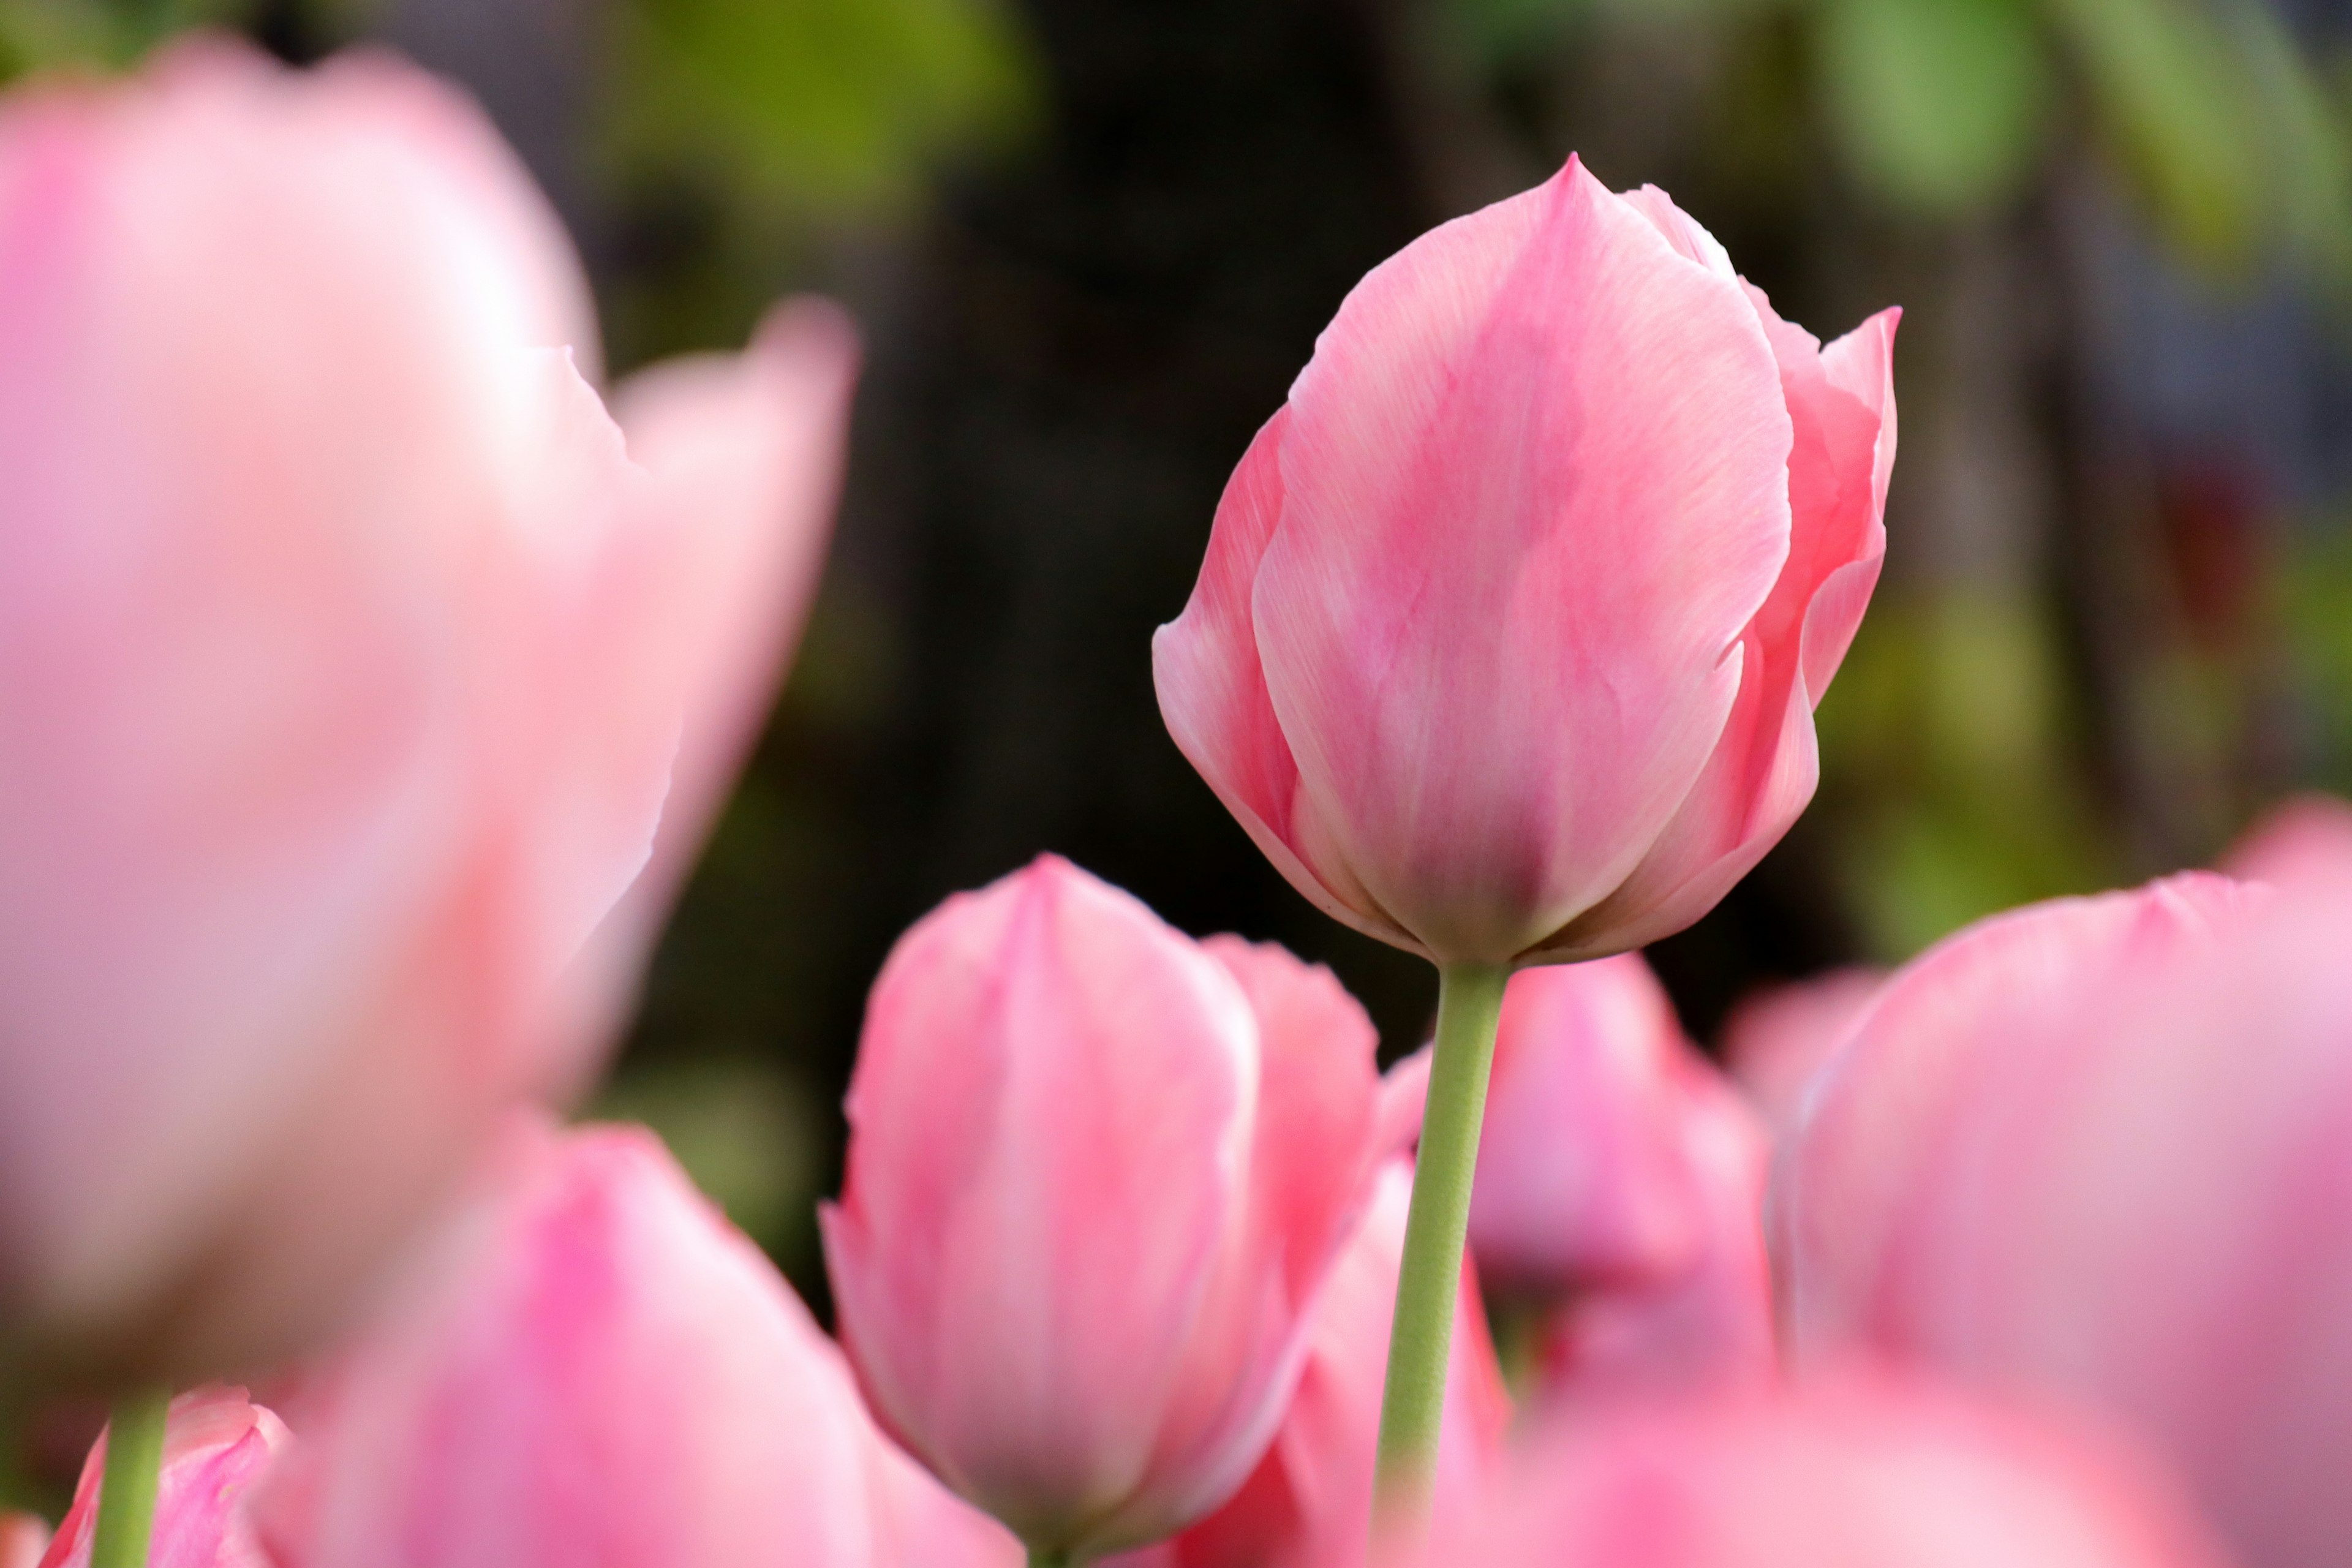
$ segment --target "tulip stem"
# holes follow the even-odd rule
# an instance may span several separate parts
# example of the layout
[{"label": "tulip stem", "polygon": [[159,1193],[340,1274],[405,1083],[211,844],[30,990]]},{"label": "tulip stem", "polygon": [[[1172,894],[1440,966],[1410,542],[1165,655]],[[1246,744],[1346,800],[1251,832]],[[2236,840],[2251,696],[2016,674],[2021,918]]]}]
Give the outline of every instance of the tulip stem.
[{"label": "tulip stem", "polygon": [[170,1400],[169,1389],[158,1387],[124,1395],[112,1409],[106,1439],[107,1450],[100,1493],[90,1568],[146,1568]]},{"label": "tulip stem", "polygon": [[1425,1517],[1438,1448],[1453,1327],[1476,1156],[1507,966],[1462,963],[1441,965],[1438,1017],[1391,1338],[1376,1462],[1375,1507],[1384,1522],[1415,1525]]},{"label": "tulip stem", "polygon": [[1027,1558],[1030,1568],[1071,1568],[1076,1562],[1074,1555],[1066,1551],[1050,1551],[1033,1548],[1028,1550]]}]

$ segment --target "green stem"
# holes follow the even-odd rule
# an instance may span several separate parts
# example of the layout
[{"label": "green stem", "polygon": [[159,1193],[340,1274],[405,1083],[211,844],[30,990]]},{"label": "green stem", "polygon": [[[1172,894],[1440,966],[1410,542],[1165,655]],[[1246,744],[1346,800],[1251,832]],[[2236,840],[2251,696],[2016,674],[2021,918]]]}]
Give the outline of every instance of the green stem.
[{"label": "green stem", "polygon": [[1392,1324],[1376,1462],[1375,1507],[1385,1521],[1414,1526],[1425,1516],[1438,1447],[1452,1332],[1477,1150],[1507,968],[1500,965],[1442,964],[1435,1040]]},{"label": "green stem", "polygon": [[168,1389],[155,1388],[126,1395],[114,1406],[110,1423],[90,1568],[147,1568],[170,1395]]},{"label": "green stem", "polygon": [[1028,1550],[1027,1559],[1030,1568],[1071,1568],[1076,1560],[1072,1553],[1066,1551],[1049,1551],[1032,1547]]}]

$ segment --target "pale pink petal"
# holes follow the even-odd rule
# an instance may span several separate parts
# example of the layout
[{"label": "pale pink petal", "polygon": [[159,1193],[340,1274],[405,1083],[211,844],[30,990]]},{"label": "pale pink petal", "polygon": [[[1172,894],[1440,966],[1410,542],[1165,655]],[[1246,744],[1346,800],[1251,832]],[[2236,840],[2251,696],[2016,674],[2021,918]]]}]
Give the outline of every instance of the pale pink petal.
[{"label": "pale pink petal", "polygon": [[1675,254],[1652,224],[1572,163],[1549,184],[1435,230],[1372,272],[1348,299],[1294,389],[1280,445],[1282,513],[1253,584],[1252,618],[1271,706],[1334,847],[1382,909],[1441,958],[1510,959],[1597,902],[1625,877],[1688,792],[1720,735],[1740,680],[1739,637],[1788,557],[1789,417],[1763,331],[1734,283]]},{"label": "pale pink petal", "polygon": [[45,1521],[34,1514],[12,1511],[0,1515],[0,1568],[39,1568],[52,1536]]},{"label": "pale pink petal", "polygon": [[2337,796],[2314,793],[2294,796],[2270,810],[2233,842],[2221,861],[2221,868],[2231,875],[2253,880],[2290,882],[2300,880],[2313,869],[2332,864],[2352,868],[2352,804]]}]

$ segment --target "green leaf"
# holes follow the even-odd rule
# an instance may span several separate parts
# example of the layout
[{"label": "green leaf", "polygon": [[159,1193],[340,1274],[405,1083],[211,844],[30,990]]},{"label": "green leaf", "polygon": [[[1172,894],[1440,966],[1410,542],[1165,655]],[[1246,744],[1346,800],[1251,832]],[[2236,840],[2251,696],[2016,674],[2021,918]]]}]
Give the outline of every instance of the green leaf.
[{"label": "green leaf", "polygon": [[2042,43],[2022,0],[1825,0],[1817,21],[1819,58],[1829,114],[1854,174],[1866,186],[1902,207],[1932,216],[1979,209],[2014,192],[2038,154],[2049,80]]}]

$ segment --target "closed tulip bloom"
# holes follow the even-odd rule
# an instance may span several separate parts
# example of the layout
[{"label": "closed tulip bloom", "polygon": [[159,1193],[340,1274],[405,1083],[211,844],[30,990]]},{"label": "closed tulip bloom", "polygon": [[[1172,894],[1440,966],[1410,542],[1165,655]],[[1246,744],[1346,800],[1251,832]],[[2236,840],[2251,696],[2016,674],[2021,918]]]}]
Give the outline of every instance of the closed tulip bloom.
[{"label": "closed tulip bloom", "polygon": [[1505,994],[1469,1215],[1469,1243],[1487,1280],[1521,1293],[1560,1295],[1598,1285],[1654,1281],[1677,1274],[1696,1262],[1707,1239],[1704,1194],[1683,1148],[1688,1079],[1712,1072],[1686,1042],[1670,1000],[1640,955],[1628,954],[1590,963],[1526,971],[1512,977]]},{"label": "closed tulip bloom", "polygon": [[[1340,1257],[1314,1307],[1304,1368],[1283,1423],[1255,1470],[1223,1507],[1166,1543],[1112,1559],[1104,1568],[1360,1568],[1370,1546],[1373,1503],[1373,1456],[1394,1299],[1411,1191],[1410,1163],[1396,1159],[1382,1167],[1370,1211]],[[1444,1434],[1435,1481],[1435,1514],[1449,1521],[1474,1510],[1500,1460],[1512,1410],[1479,1302],[1476,1279],[1466,1266],[1454,1338]]]},{"label": "closed tulip bloom", "polygon": [[[185,1394],[172,1402],[167,1419],[148,1558],[149,1568],[277,1568],[259,1545],[248,1511],[254,1495],[291,1443],[286,1426],[271,1411],[250,1403],[243,1389],[212,1386]],[[102,1436],[85,1465],[70,1508],[39,1563],[39,1568],[88,1568],[91,1559],[106,1444]]]},{"label": "closed tulip bloom", "polygon": [[1018,1568],[1020,1549],[1000,1528],[953,1499],[883,1438],[863,1409],[844,1361],[768,1260],[699,1196],[654,1138],[638,1129],[596,1128],[561,1132],[534,1123],[515,1128],[478,1195],[435,1258],[332,1364],[303,1409],[301,1448],[261,1498],[261,1521],[277,1568]]},{"label": "closed tulip bloom", "polygon": [[[2042,982],[2011,974],[1999,948],[1970,959],[1973,974],[1916,975],[1919,1007],[1891,1017],[1895,991],[1824,1080],[1809,1127],[1789,1152],[1787,1258],[1797,1348],[1817,1357],[1864,1346],[1984,1382],[2078,1401],[2127,1425],[2179,1468],[2249,1568],[2319,1568],[2342,1563],[2352,1523],[2343,1457],[2352,1453],[2352,837],[2319,833],[2275,842],[2263,867],[2271,887],[2170,942],[2137,941],[2113,963],[2074,962],[2023,1017],[1991,1003]],[[1906,1063],[1949,1042],[1967,1051],[1967,1071],[1941,1075],[1931,1116],[1909,1106],[1921,1089]],[[1896,1161],[1863,1134],[1883,1117],[1909,1126],[1914,1152]]]},{"label": "closed tulip bloom", "polygon": [[1895,449],[1891,310],[1824,349],[1738,278],[1719,245],[1654,188],[1612,195],[1575,160],[1545,185],[1434,229],[1369,274],[1350,294],[1226,489],[1192,603],[1154,641],[1155,680],[1171,734],[1261,847],[1303,894],[1355,928],[1444,963],[1537,963],[1622,952],[1678,929],[1706,911],[1779,838],[1812,793],[1818,770],[1811,715],[1857,625],[1879,571],[1885,492]]},{"label": "closed tulip bloom", "polygon": [[1381,1131],[1370,1022],[1326,971],[1229,937],[1194,943],[1130,898],[1050,856],[984,889],[951,898],[902,937],[874,987],[847,1101],[851,1131],[842,1200],[821,1214],[843,1342],[880,1422],[955,1489],[1008,1523],[1039,1552],[1095,1555],[1166,1537],[1223,1503],[1256,1465],[1292,1399],[1318,1292],[1368,1198]]},{"label": "closed tulip bloom", "polygon": [[[389,58],[354,57],[298,73],[215,40],[176,48],[133,80],[36,83],[0,100],[0,1342],[47,1369],[198,1373],[278,1355],[339,1309],[518,1100],[576,1089],[600,1059],[660,910],[794,626],[827,524],[855,346],[837,313],[812,305],[781,312],[744,356],[661,373],[621,395],[625,429],[597,399],[595,333],[579,265],[547,205],[475,109]],[[655,886],[607,921],[653,850],[666,795],[673,805]]]},{"label": "closed tulip bloom", "polygon": [[1484,1568],[1548,1568],[1563,1563],[1609,1564],[1613,1568],[2221,1568],[2227,1559],[2161,1474],[2102,1436],[1981,1406],[1905,1383],[1848,1377],[1798,1393],[1616,1402],[1555,1425],[1526,1447],[1475,1527],[1431,1552],[1430,1564],[1475,1563]]},{"label": "closed tulip bloom", "polygon": [[1763,1228],[1763,1206],[1771,1146],[1759,1115],[1722,1077],[1702,1067],[1684,1078],[1674,1131],[1681,1180],[1696,1206],[1701,1236],[1696,1253],[1667,1273],[1633,1280],[1595,1281],[1551,1311],[1538,1342],[1536,1398],[1551,1401],[1610,1393],[1763,1384],[1780,1375],[1770,1271]]},{"label": "closed tulip bloom", "polygon": [[1818,1072],[1857,1026],[1885,982],[1885,973],[1870,967],[1855,966],[1832,970],[1802,980],[1753,991],[1737,1003],[1724,1024],[1719,1042],[1721,1058],[1777,1132],[1794,1123],[1804,1093]]},{"label": "closed tulip bloom", "polygon": [[[1801,1346],[1841,1346],[1858,1335],[1891,1342],[1906,1337],[1894,1320],[1915,1310],[1940,1310],[1927,1294],[1895,1288],[1921,1262],[1921,1205],[1952,1183],[1979,1121],[2011,1095],[2017,1115],[2054,1111],[2070,1052],[2049,1042],[2053,1021],[2184,961],[2213,941],[2216,929],[2242,917],[2250,896],[2245,886],[2211,874],[2188,873],[2126,892],[2053,900],[1990,918],[1948,939],[1899,971],[1816,1081],[1776,1158],[1768,1218],[1791,1333]],[[2023,1220],[2008,1204],[2042,1210],[2037,1184],[1967,1212],[1995,1226]],[[2158,1143],[2146,1148],[2147,1158],[2173,1163],[2181,1152]],[[2033,1183],[2021,1165],[2008,1173]]]}]

